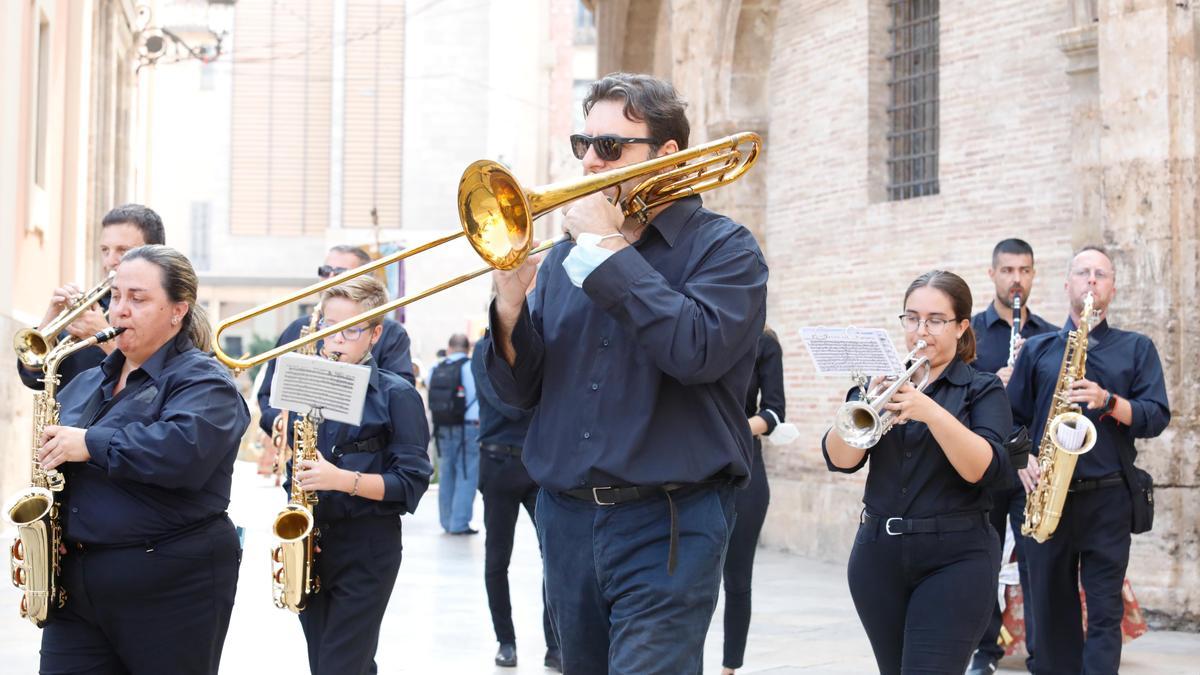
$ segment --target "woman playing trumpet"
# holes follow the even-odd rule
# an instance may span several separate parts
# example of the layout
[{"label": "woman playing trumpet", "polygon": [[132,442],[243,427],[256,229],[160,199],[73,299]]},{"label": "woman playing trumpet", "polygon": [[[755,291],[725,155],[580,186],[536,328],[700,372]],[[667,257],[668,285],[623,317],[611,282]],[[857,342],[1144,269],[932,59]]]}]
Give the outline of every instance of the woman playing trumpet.
[{"label": "woman playing trumpet", "polygon": [[[849,561],[848,576],[852,597],[873,649],[880,672],[962,673],[986,624],[995,598],[995,580],[998,573],[999,541],[986,516],[990,505],[988,487],[1008,476],[1008,460],[1002,444],[1011,427],[1011,411],[1003,388],[996,375],[976,371],[970,364],[976,353],[970,322],[972,302],[969,286],[954,273],[933,270],[914,280],[905,293],[902,321],[909,350],[926,343],[912,358],[926,357],[929,363],[928,385],[919,391],[910,381],[899,388],[884,408],[894,414],[896,426],[870,449],[849,446],[837,433],[827,433],[822,445],[829,470],[853,474],[871,461],[863,500],[865,506]],[[859,398],[858,388],[849,392],[848,401]]]}]

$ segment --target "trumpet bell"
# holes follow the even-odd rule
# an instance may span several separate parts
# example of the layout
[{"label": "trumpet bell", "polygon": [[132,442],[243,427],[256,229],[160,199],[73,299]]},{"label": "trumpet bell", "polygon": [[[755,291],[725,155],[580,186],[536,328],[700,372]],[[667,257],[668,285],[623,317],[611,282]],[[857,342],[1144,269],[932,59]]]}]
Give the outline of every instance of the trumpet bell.
[{"label": "trumpet bell", "polygon": [[883,435],[884,426],[878,414],[871,405],[860,401],[852,401],[844,404],[839,408],[835,420],[835,430],[846,444],[857,449],[866,449],[875,445]]},{"label": "trumpet bell", "polygon": [[458,195],[458,209],[461,223],[466,237],[479,256],[495,269],[510,270],[520,265],[528,255],[532,245],[532,229],[533,217],[527,196],[517,180],[507,168],[494,161],[480,160],[468,165],[460,181]]}]

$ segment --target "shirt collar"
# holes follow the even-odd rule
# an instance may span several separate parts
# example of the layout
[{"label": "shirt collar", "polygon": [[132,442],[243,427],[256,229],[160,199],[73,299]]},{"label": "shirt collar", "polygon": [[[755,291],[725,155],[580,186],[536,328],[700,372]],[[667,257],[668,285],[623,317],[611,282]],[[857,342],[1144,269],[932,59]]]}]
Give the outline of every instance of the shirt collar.
[{"label": "shirt collar", "polygon": [[[1089,340],[1102,340],[1110,329],[1106,318],[1098,324],[1092,326],[1089,332]],[[1065,337],[1067,333],[1078,328],[1072,319],[1069,315],[1060,333]]]},{"label": "shirt collar", "polygon": [[454,352],[456,353],[448,354],[445,358],[445,362],[452,362],[467,358],[468,358],[468,354],[461,352]]},{"label": "shirt collar", "polygon": [[[1004,322],[996,309],[994,301],[988,303],[985,313],[985,323],[989,327],[997,322]],[[1031,310],[1026,307],[1027,317],[1025,321],[1025,326],[1031,326],[1035,328],[1049,328],[1049,326],[1042,318],[1038,316]]]},{"label": "shirt collar", "polygon": [[659,233],[669,246],[673,247],[684,227],[694,214],[702,206],[702,198],[696,194],[675,201],[655,217],[650,223]]},{"label": "shirt collar", "polygon": [[969,366],[956,356],[947,366],[943,371],[939,379],[945,378],[951,384],[957,386],[965,386],[971,383],[972,377],[971,370]]},{"label": "shirt collar", "polygon": [[[193,346],[189,336],[181,330],[175,337],[164,344],[142,364],[138,370],[142,371],[152,380],[157,381],[164,371],[168,361],[176,355],[190,350]],[[125,355],[117,348],[101,362],[101,368],[106,380],[119,373],[126,360]]]}]

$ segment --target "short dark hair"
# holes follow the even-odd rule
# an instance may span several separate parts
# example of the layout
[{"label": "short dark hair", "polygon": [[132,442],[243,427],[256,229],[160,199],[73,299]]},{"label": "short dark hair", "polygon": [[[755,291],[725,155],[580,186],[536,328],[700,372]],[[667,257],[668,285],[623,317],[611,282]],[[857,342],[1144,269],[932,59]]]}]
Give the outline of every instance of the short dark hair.
[{"label": "short dark hair", "polygon": [[1024,240],[1017,238],[1009,238],[1001,241],[994,246],[992,257],[992,265],[995,267],[999,254],[1026,255],[1030,256],[1031,260],[1035,257],[1032,247]]},{"label": "short dark hair", "polygon": [[[908,288],[904,296],[904,303],[906,307],[908,297],[918,288],[931,287],[942,292],[950,298],[955,317],[955,323],[971,319],[973,302],[969,285],[958,275],[952,272],[941,270],[931,270],[914,280]],[[976,360],[976,339],[972,328],[969,324],[957,341],[956,356],[964,363],[968,364]]]},{"label": "short dark hair", "polygon": [[656,142],[651,147],[652,154],[669,140],[675,140],[680,150],[687,148],[690,135],[690,125],[685,113],[687,104],[669,82],[648,75],[617,72],[607,75],[593,82],[583,102],[583,112],[586,117],[597,102],[618,100],[625,102],[623,113],[626,118],[634,122],[643,122],[647,125],[650,136]]},{"label": "short dark hair", "polygon": [[129,203],[117,207],[109,211],[103,218],[101,222],[101,228],[116,225],[132,225],[138,228],[143,235],[144,245],[165,245],[165,232],[161,217],[153,210],[141,204]]},{"label": "short dark hair", "polygon": [[330,248],[328,252],[338,252],[353,255],[360,260],[360,264],[364,265],[370,263],[372,259],[369,253],[361,247],[343,244],[341,245],[336,245]]},{"label": "short dark hair", "polygon": [[464,334],[453,334],[450,338],[448,344],[448,348],[464,351],[464,352],[468,350],[470,345],[468,337]]}]

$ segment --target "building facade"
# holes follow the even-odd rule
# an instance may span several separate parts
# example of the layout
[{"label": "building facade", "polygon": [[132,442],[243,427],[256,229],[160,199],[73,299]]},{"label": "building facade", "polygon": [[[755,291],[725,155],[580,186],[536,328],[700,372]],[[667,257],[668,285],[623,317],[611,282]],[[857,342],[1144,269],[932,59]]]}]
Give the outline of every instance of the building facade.
[{"label": "building facade", "polygon": [[798,336],[801,326],[887,326],[902,343],[895,321],[907,283],[930,268],[952,269],[970,282],[978,311],[993,298],[986,272],[994,242],[1017,235],[1034,245],[1039,271],[1030,307],[1051,321],[1064,321],[1067,309],[1062,287],[1072,250],[1088,242],[1107,246],[1117,266],[1119,294],[1111,312],[1114,325],[1150,334],[1162,355],[1172,407],[1173,421],[1161,438],[1140,443],[1139,464],[1155,475],[1158,518],[1153,532],[1135,537],[1129,574],[1143,607],[1168,625],[1194,626],[1200,617],[1200,400],[1200,337],[1187,323],[1199,282],[1197,177],[1200,16],[1190,4],[1161,0],[1072,0],[1007,3],[939,3],[934,0],[711,0],[596,0],[599,71],[643,71],[670,78],[689,100],[694,144],[738,130],[758,131],[767,140],[765,158],[743,181],[705,198],[708,205],[736,216],[759,236],[771,268],[767,318],[784,342],[789,417],[802,431],[798,443],[766,450],[773,500],[762,539],[767,544],[826,559],[845,560],[861,506],[863,477],[829,474],[820,455],[820,439],[849,383],[816,375]]},{"label": "building facade", "polygon": [[[0,149],[0,261],[0,333],[7,341],[19,329],[41,323],[52,289],[71,281],[87,288],[101,281],[96,252],[101,218],[114,205],[144,199],[151,167],[147,122],[153,96],[154,74],[137,68],[139,17],[133,0],[24,0],[0,4]],[[20,384],[13,359],[0,372],[0,443],[11,451],[0,456],[0,488],[6,496],[29,479],[32,426],[31,413],[32,393]]]}]

